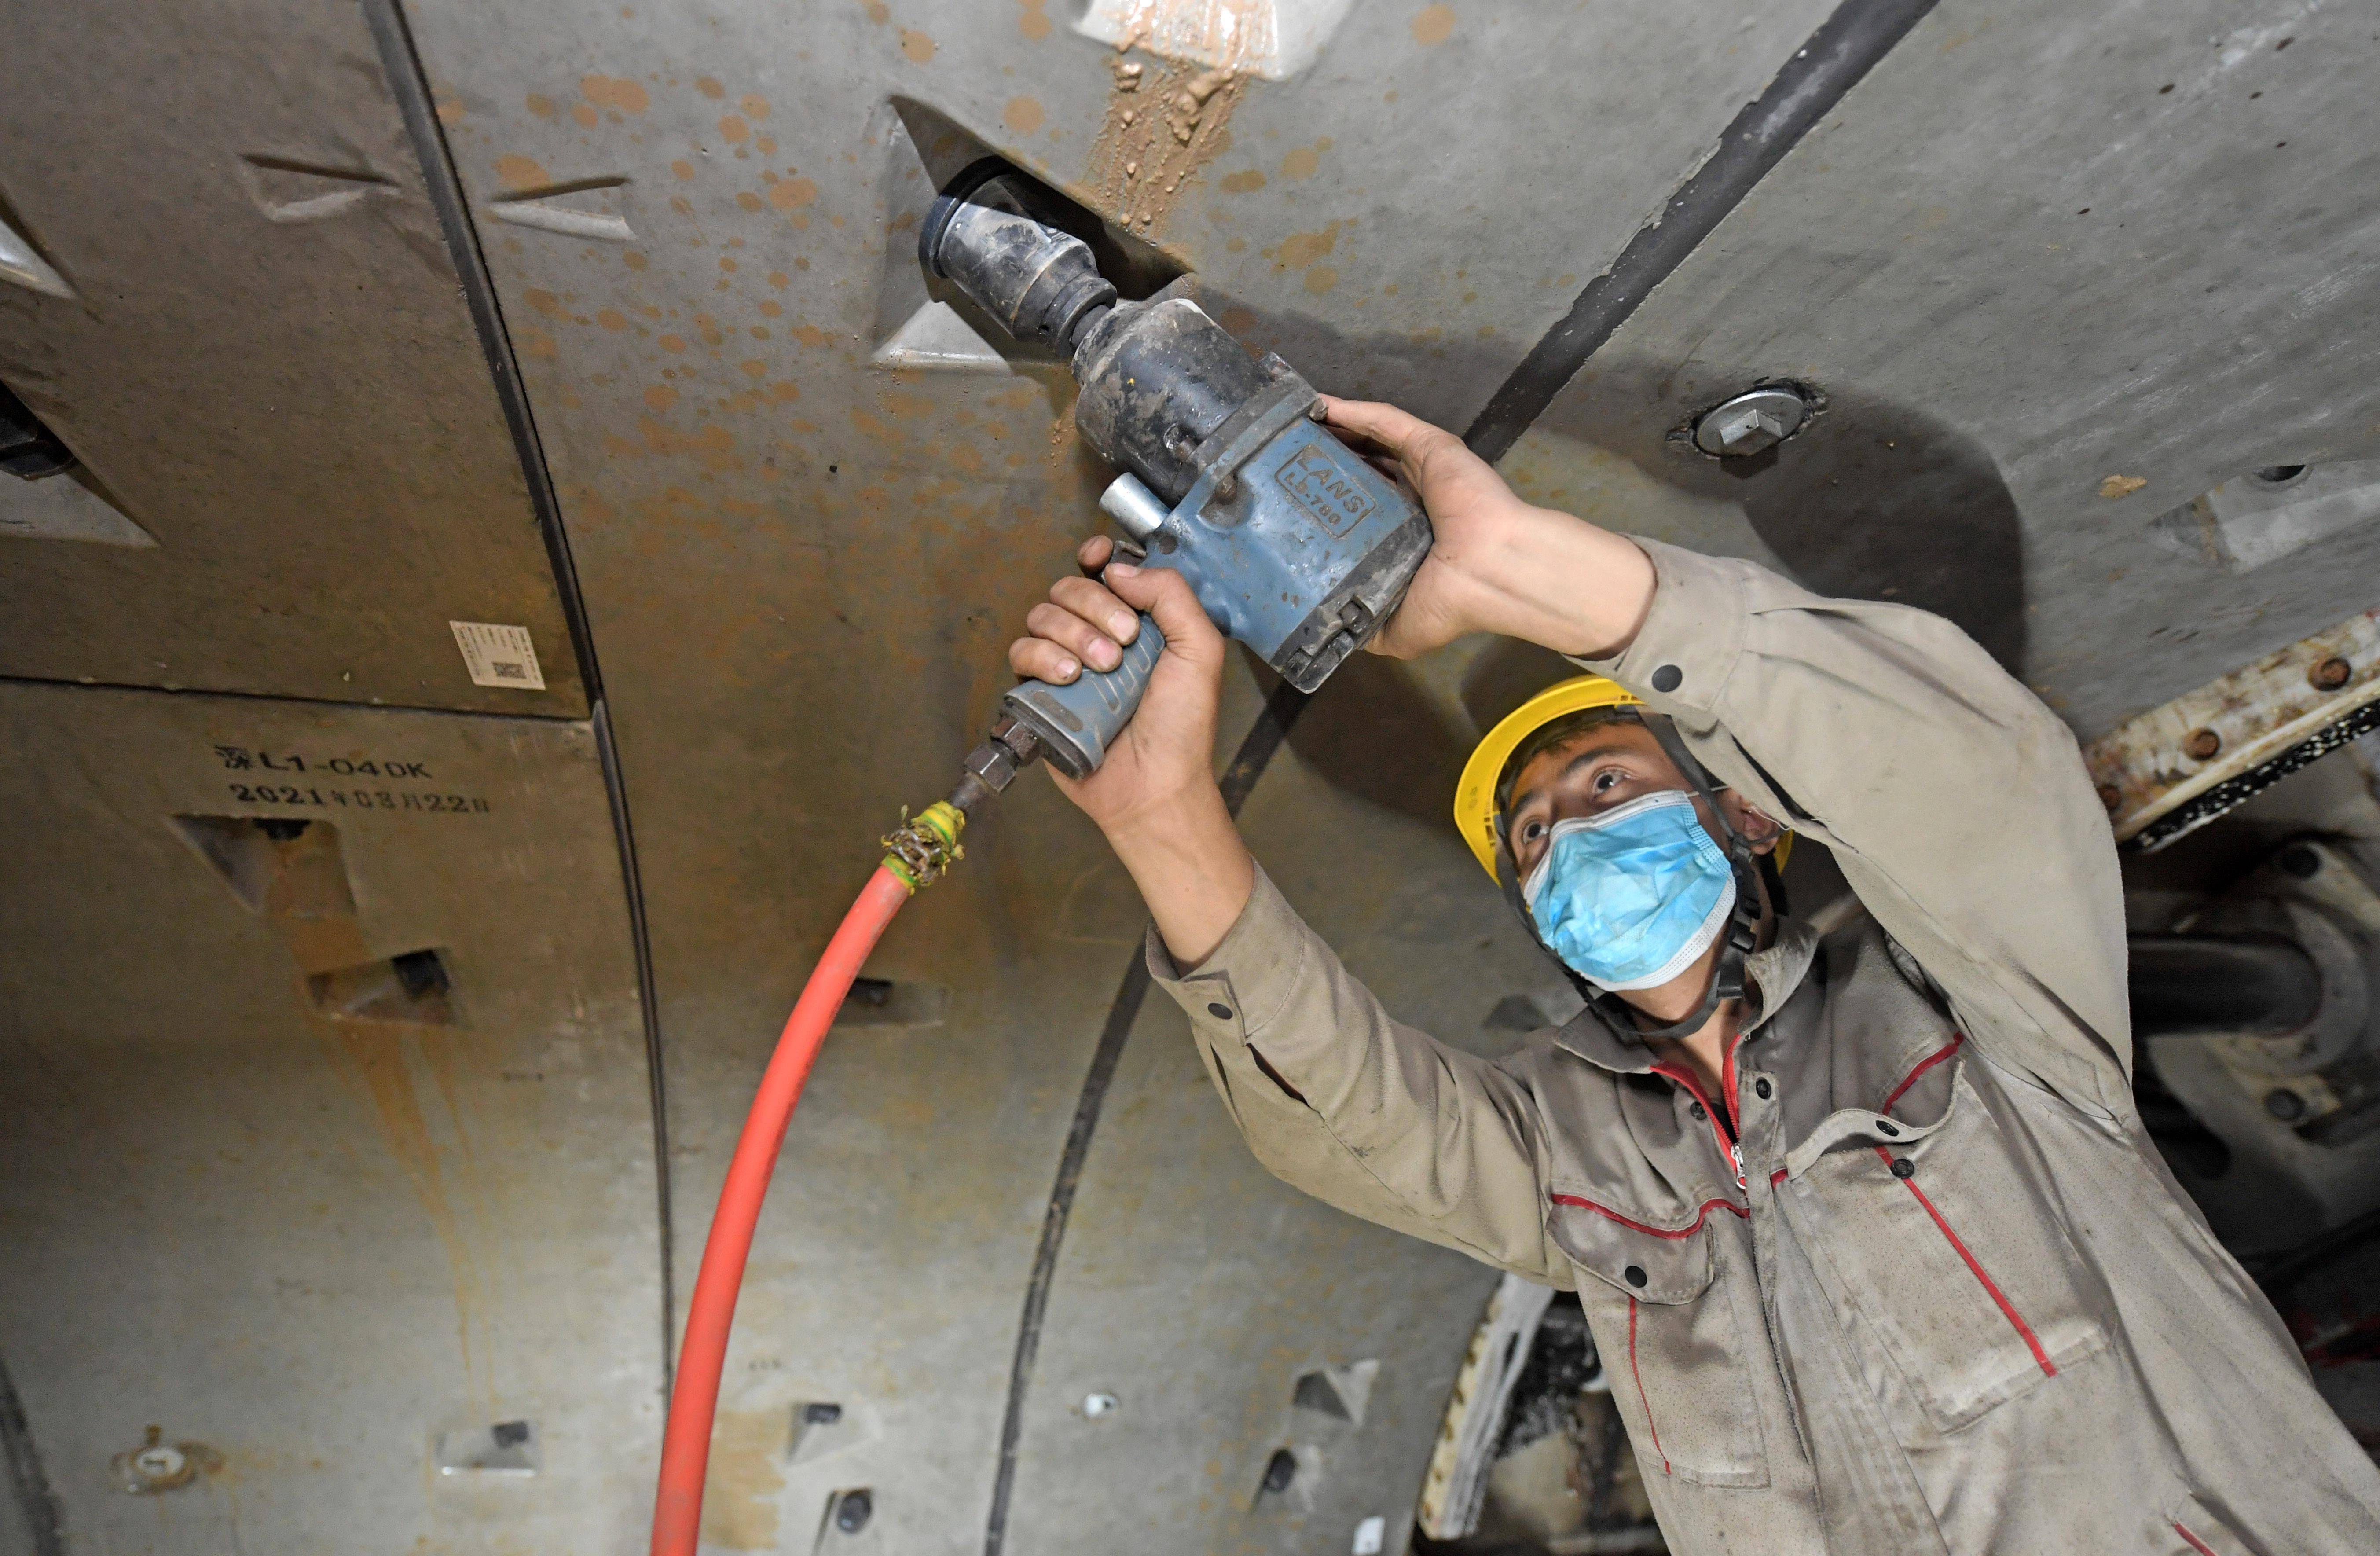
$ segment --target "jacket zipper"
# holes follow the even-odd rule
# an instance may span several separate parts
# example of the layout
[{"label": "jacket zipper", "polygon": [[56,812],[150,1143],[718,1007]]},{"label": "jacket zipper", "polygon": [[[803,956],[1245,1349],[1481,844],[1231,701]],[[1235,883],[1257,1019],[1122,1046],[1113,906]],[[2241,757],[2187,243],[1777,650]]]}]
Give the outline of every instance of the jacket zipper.
[{"label": "jacket zipper", "polygon": [[[1719,1111],[1713,1107],[1691,1072],[1683,1067],[1664,1063],[1651,1066],[1652,1071],[1684,1086],[1703,1110],[1710,1124],[1715,1139],[1731,1168],[1739,1190],[1749,1190],[1741,1149],[1730,1132],[1729,1124],[1723,1124]],[[1733,1052],[1731,1047],[1727,1059],[1726,1069],[1729,1079],[1732,1081]]]}]

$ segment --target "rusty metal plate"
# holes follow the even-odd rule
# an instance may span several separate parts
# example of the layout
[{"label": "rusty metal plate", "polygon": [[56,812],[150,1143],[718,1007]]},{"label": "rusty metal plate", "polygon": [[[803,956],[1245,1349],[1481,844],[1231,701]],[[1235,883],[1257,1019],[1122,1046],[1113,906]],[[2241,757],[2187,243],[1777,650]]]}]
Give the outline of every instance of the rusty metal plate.
[{"label": "rusty metal plate", "polygon": [[2120,843],[2138,839],[2158,847],[2205,823],[2303,760],[2279,765],[2313,742],[2324,751],[2344,742],[2350,723],[2368,722],[2367,711],[2380,699],[2380,610],[2350,618],[2127,721],[2088,747],[2084,755]]},{"label": "rusty metal plate", "polygon": [[[585,724],[0,683],[0,810],[9,818],[9,889],[0,902],[0,1322],[7,1363],[75,1550],[348,1550],[361,1528],[387,1549],[626,1550],[649,1509],[662,1378],[660,1251],[650,1092],[621,877],[593,738]],[[534,1427],[536,1473],[440,1465],[441,1444],[520,1420]],[[190,1471],[186,1482],[136,1491],[112,1462],[140,1452],[151,1423]]]},{"label": "rusty metal plate", "polygon": [[[18,675],[548,715],[588,712],[545,551],[479,341],[360,9],[351,6],[94,3],[17,13],[0,66],[0,216],[65,277],[71,298],[16,284],[0,265],[0,375],[80,457],[82,472],[32,484],[0,477],[0,534],[110,533],[129,543],[14,538],[0,545],[0,672]],[[545,688],[472,683],[448,626],[455,620],[524,626],[536,645]],[[128,516],[123,524],[49,515],[68,497]]]}]

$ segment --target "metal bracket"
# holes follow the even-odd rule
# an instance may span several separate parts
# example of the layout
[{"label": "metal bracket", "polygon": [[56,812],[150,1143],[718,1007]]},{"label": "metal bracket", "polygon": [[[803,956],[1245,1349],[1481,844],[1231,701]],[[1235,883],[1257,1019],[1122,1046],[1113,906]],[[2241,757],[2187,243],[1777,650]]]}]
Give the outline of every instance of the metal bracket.
[{"label": "metal bracket", "polygon": [[2207,823],[2293,771],[2380,725],[2380,609],[2353,616],[2136,716],[2095,741],[2083,753],[2119,845],[2149,853]]},{"label": "metal bracket", "polygon": [[1175,511],[1201,513],[1208,503],[1229,503],[1236,497],[1238,470],[1288,427],[1307,417],[1319,398],[1318,393],[1277,357],[1268,356],[1265,366],[1275,381],[1251,396],[1191,453],[1190,461],[1200,474]]}]

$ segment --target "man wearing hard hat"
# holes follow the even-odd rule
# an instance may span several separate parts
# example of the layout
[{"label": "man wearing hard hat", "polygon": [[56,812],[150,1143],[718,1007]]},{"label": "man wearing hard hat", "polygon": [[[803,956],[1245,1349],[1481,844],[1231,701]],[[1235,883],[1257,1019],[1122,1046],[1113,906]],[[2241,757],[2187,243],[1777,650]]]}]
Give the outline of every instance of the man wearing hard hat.
[{"label": "man wearing hard hat", "polygon": [[[1908,606],[1819,598],[1756,566],[1633,540],[1523,502],[1456,439],[1388,406],[1329,401],[1331,426],[1402,471],[1430,512],[1437,545],[1374,649],[1407,658],[1478,630],[1520,638],[1573,657],[1588,674],[1548,688],[1489,731],[1459,782],[1455,824],[1525,925],[1590,1000],[1579,1018],[1491,1063],[1395,1022],[1284,901],[1241,844],[1211,774],[1223,642],[1175,573],[1119,566],[1057,583],[1010,652],[1017,672],[1055,681],[1113,665],[1145,608],[1167,636],[1145,702],[1099,772],[1065,790],[1101,827],[1151,906],[1150,970],[1184,1007],[1226,1107],[1266,1167],[1332,1205],[1579,1295],[1666,1537],[1674,1551],[2042,1556],[2368,1556],[2380,1551],[2380,1474],[2321,1400],[2280,1321],[2168,1176],[2131,1100],[2122,898],[2110,832],[2069,730],[1952,625]],[[1829,848],[1870,918],[1828,942],[1776,910],[1771,861],[1790,830]]]}]

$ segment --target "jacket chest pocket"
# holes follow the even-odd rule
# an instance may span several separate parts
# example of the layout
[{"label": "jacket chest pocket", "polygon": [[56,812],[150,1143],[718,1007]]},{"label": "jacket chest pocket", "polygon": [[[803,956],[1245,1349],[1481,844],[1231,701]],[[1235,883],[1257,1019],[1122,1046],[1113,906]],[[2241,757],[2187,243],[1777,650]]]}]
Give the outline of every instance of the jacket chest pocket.
[{"label": "jacket chest pocket", "polygon": [[1704,1223],[1730,1212],[1713,1204],[1691,1228],[1657,1231],[1575,1196],[1554,1195],[1548,1229],[1577,1270],[1579,1295],[1597,1343],[1604,1374],[1630,1432],[1641,1472],[1713,1487],[1761,1487],[1769,1483],[1759,1417],[1747,1370],[1748,1335],[1758,1331],[1757,1297],[1749,1270],[1735,1266],[1735,1250],[1718,1246],[1722,1230]]},{"label": "jacket chest pocket", "polygon": [[1816,1159],[1792,1183],[1789,1199],[1811,1229],[1814,1263],[1833,1272],[1831,1300],[1847,1314],[1853,1344],[1879,1344],[1935,1428],[1948,1432],[1972,1422],[1998,1404],[2032,1391],[2106,1343],[2087,1293],[2093,1288],[2056,1206],[1961,1065],[1943,1120],[1921,1129],[1901,1126],[1900,1138],[1845,1139]]}]

